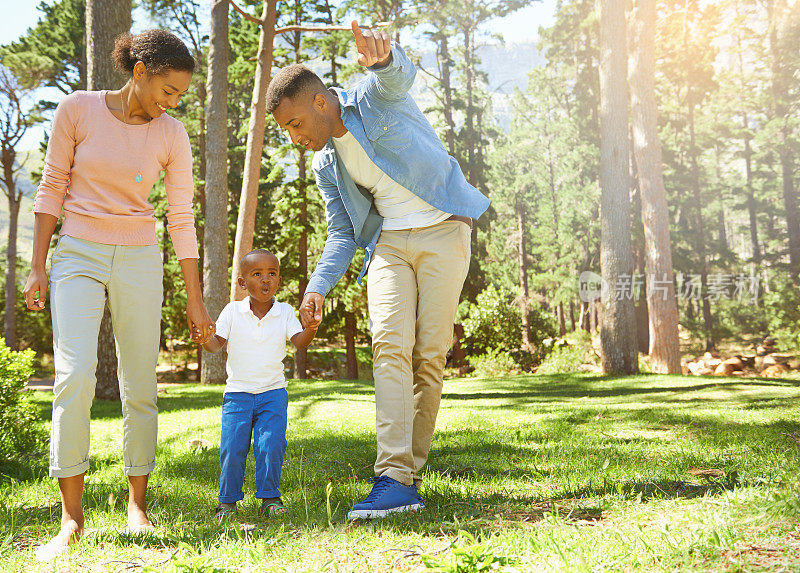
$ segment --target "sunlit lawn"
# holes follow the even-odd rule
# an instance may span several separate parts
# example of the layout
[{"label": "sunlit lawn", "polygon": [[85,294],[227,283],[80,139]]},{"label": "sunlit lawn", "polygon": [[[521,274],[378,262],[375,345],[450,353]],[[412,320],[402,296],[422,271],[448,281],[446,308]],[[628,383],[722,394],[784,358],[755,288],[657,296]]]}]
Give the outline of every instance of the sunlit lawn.
[{"label": "sunlit lawn", "polygon": [[[125,521],[119,404],[96,403],[93,409],[92,467],[86,480],[87,536],[54,566],[59,571],[209,571],[412,571],[438,567],[446,571],[477,571],[481,563],[509,571],[725,570],[729,571],[800,570],[800,381],[644,376],[612,379],[583,375],[448,380],[423,491],[426,511],[370,523],[347,523],[346,510],[368,492],[375,450],[373,389],[370,382],[290,382],[289,447],[281,484],[290,513],[281,519],[258,517],[251,457],[246,478],[246,497],[237,519],[221,524],[211,518],[217,494],[221,387],[171,386],[160,398],[159,454],[149,499],[151,515],[159,527],[155,536],[132,537],[124,532]],[[33,460],[21,468],[4,467],[2,472],[17,471],[15,480],[3,475],[0,492],[0,571],[50,571],[33,560],[34,547],[57,531],[60,512],[55,481],[47,478],[43,460]],[[35,396],[49,419],[49,393]],[[188,440],[206,439],[210,447],[190,449]]]}]

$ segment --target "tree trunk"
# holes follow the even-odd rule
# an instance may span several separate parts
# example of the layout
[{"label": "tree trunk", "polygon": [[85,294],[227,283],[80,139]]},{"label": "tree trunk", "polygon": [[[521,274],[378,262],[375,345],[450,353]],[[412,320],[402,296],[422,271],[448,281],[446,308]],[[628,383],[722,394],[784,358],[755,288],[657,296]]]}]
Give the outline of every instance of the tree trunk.
[{"label": "tree trunk", "polygon": [[346,379],[353,380],[358,379],[358,364],[355,349],[356,323],[356,318],[355,313],[348,311],[345,314],[345,330],[346,352]]},{"label": "tree trunk", "polygon": [[[219,315],[228,300],[228,226],[227,205],[228,201],[227,160],[228,134],[227,130],[228,54],[228,0],[212,0],[205,109],[205,167],[206,168],[203,277],[203,297],[209,313],[214,319]],[[200,364],[200,383],[224,383],[226,379],[226,351],[214,353],[205,353]]]},{"label": "tree trunk", "polygon": [[[118,89],[127,79],[115,70],[111,57],[115,38],[121,34],[129,31],[131,24],[131,0],[86,0],[86,18],[87,90]],[[116,345],[113,334],[110,312],[106,304],[98,338],[98,361],[96,369],[96,382],[95,396],[101,400],[120,400],[117,366]]]},{"label": "tree trunk", "polygon": [[710,303],[707,295],[708,291],[708,269],[706,253],[705,226],[702,210],[700,172],[697,157],[698,152],[696,146],[694,117],[695,107],[690,101],[688,122],[690,139],[690,150],[689,154],[693,188],[696,225],[696,235],[697,239],[696,248],[700,262],[701,272],[702,311],[706,341],[705,346],[706,351],[712,350],[715,345],[712,332],[713,326],[713,319],[710,308]]},{"label": "tree trunk", "polygon": [[774,115],[780,126],[777,144],[781,168],[783,198],[789,247],[789,265],[791,278],[795,285],[800,284],[800,225],[798,214],[797,195],[793,180],[794,170],[794,160],[790,140],[790,114],[786,100],[788,89],[786,78],[791,76],[791,72],[785,68],[780,50],[778,34],[779,16],[775,0],[766,0],[769,23],[769,48],[772,58],[772,80],[771,93]]},{"label": "tree trunk", "polygon": [[575,315],[574,304],[572,300],[570,300],[569,305],[569,314],[570,320],[571,330],[573,333],[576,329],[576,322]]},{"label": "tree trunk", "polygon": [[[3,166],[9,212],[9,221],[5,283],[5,304],[4,327],[4,337],[6,345],[13,350],[17,350],[16,323],[16,310],[17,288],[16,271],[17,253],[18,216],[22,195],[16,192],[16,187],[14,183],[13,164],[13,159],[10,165],[6,163],[6,158],[4,153]],[[15,153],[9,153],[9,157],[14,157]]]},{"label": "tree trunk", "polygon": [[522,197],[518,196],[516,203],[517,232],[519,237],[517,250],[518,256],[520,288],[519,302],[522,322],[523,349],[528,352],[532,352],[532,347],[531,332],[529,320],[529,297],[526,238],[526,233],[527,227],[525,205]]},{"label": "tree trunk", "polygon": [[601,362],[605,374],[631,374],[638,372],[638,357],[636,349],[636,328],[632,298],[613,296],[622,275],[631,276],[633,271],[631,240],[629,187],[630,183],[627,76],[626,69],[626,28],[624,3],[616,0],[599,0],[600,42],[601,59],[599,68],[601,93],[600,124],[601,143],[600,172],[601,202],[601,269],[603,278],[609,286],[609,294],[603,298],[600,322]]},{"label": "tree trunk", "polygon": [[678,327],[678,312],[672,265],[668,207],[663,179],[661,147],[658,135],[654,80],[655,61],[654,54],[654,34],[656,15],[655,0],[636,0],[631,19],[632,40],[635,47],[630,56],[630,80],[634,154],[641,198],[641,208],[645,239],[646,289],[649,332],[649,353],[654,373],[681,373]]},{"label": "tree trunk", "polygon": [[131,24],[131,0],[86,0],[86,17],[87,90],[112,90],[120,88],[128,79],[116,70],[111,59],[115,39],[121,34],[129,31]]},{"label": "tree trunk", "polygon": [[452,66],[449,52],[448,39],[447,34],[441,33],[439,40],[439,49],[441,61],[441,84],[443,96],[443,114],[446,124],[445,139],[448,152],[451,156],[455,156],[455,124],[453,118],[451,75],[451,68]]},{"label": "tree trunk", "polygon": [[[300,209],[299,220],[301,228],[298,241],[299,260],[298,269],[299,280],[298,297],[298,308],[301,304],[308,282],[308,232],[307,228],[308,216],[306,197],[306,163],[305,150],[301,149],[299,153],[298,166],[298,188],[300,197]],[[308,360],[308,349],[299,349],[295,355],[296,367],[296,377],[302,379],[307,378]]]},{"label": "tree trunk", "polygon": [[230,300],[239,300],[245,296],[241,289],[236,289],[236,282],[240,269],[239,262],[252,248],[264,138],[266,126],[266,95],[273,59],[273,45],[277,13],[277,0],[265,0],[262,10],[257,61],[243,172],[242,186],[236,232],[232,265]]}]

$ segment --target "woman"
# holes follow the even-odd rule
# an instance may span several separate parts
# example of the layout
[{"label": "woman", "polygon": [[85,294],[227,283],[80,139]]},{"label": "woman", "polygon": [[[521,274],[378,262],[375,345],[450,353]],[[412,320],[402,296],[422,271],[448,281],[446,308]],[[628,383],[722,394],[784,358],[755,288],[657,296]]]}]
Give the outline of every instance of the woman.
[{"label": "woman", "polygon": [[39,560],[50,561],[82,534],[84,526],[82,499],[84,476],[88,466],[90,406],[94,395],[98,332],[105,305],[109,306],[117,346],[123,415],[123,466],[129,481],[128,526],[133,532],[154,527],[146,515],[146,491],[149,473],[154,469],[157,432],[156,380],[155,370],[158,354],[163,267],[156,236],[154,212],[147,197],[163,169],[168,205],[167,225],[187,288],[187,316],[193,340],[202,344],[212,336],[215,328],[203,304],[198,273],[198,253],[192,208],[193,190],[191,148],[184,125],[164,112],[175,107],[189,87],[195,63],[186,46],[174,35],[160,29],[118,37],[113,53],[114,64],[130,78],[120,91],[76,92],[64,98],[56,109],[41,182],[34,203],[34,243],[30,274],[23,292],[29,310],[43,310],[48,281],[44,263],[58,217],[65,211],[60,238],[52,256],[50,297],[54,339],[55,377],[49,468],[50,476],[58,478],[62,504],[61,532],[36,552]]}]

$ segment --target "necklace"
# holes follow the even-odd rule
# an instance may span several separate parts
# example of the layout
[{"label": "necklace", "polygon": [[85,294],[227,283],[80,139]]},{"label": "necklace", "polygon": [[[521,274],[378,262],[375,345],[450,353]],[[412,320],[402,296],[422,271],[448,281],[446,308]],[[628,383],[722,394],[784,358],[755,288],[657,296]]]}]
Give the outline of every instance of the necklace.
[{"label": "necklace", "polygon": [[[128,124],[125,119],[126,115],[125,102],[125,98],[120,91],[120,98],[123,116],[123,123]],[[141,183],[142,178],[141,171],[141,158],[140,156],[135,179],[136,183]],[[151,126],[152,118],[148,123],[144,147],[146,150],[147,146],[147,142],[149,138],[150,124]],[[127,147],[131,157],[135,156],[134,155],[130,147],[128,140],[128,135],[126,131],[124,139]]]}]

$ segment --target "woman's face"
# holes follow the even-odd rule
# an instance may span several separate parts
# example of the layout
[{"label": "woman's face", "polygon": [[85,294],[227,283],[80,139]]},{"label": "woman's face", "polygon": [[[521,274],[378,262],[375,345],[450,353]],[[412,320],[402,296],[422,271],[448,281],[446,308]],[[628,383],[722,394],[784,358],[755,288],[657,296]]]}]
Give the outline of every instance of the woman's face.
[{"label": "woman's face", "polygon": [[134,91],[144,112],[152,118],[158,117],[167,110],[177,107],[181,98],[188,90],[191,83],[192,73],[187,71],[181,71],[168,68],[161,73],[152,75],[147,72],[144,63],[138,62],[134,68]]}]

